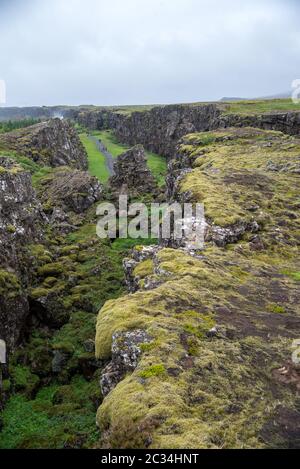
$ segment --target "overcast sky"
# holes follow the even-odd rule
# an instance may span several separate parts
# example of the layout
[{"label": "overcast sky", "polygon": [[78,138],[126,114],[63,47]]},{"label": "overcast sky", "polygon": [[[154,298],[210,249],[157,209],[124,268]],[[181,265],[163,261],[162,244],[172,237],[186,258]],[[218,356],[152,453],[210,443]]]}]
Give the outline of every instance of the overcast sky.
[{"label": "overcast sky", "polygon": [[97,104],[101,105],[186,102],[216,100],[224,96],[251,97],[269,95],[290,90],[292,80],[300,77],[300,0],[86,0],[0,0],[0,79],[6,80],[7,92],[7,105]]}]

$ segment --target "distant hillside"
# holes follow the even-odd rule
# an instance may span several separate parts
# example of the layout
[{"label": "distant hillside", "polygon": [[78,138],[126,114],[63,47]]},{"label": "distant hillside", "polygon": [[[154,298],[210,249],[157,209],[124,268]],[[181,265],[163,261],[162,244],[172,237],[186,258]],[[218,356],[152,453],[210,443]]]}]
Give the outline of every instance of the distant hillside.
[{"label": "distant hillside", "polygon": [[240,101],[257,100],[263,100],[282,99],[287,99],[291,97],[291,92],[289,91],[287,92],[285,92],[273,95],[258,97],[251,98],[231,97],[223,97],[219,100],[222,102]]}]

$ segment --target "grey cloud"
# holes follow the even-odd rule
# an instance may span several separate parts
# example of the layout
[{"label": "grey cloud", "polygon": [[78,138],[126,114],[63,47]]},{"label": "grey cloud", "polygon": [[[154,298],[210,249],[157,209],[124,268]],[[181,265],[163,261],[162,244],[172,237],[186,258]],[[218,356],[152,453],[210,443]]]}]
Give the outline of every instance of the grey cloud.
[{"label": "grey cloud", "polygon": [[288,90],[293,79],[300,77],[300,58],[299,3],[295,1],[267,0],[238,1],[233,0],[139,0],[25,0],[0,1],[1,32],[0,53],[0,79],[5,79],[7,84],[8,105],[79,104],[85,103],[104,104],[163,103],[218,99],[222,96],[260,96]]}]

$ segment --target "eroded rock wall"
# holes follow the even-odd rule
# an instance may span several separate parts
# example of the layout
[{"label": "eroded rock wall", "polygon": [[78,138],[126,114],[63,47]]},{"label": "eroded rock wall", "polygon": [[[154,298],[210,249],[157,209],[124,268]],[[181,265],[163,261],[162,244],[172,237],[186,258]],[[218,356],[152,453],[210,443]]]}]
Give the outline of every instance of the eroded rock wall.
[{"label": "eroded rock wall", "polygon": [[59,119],[52,119],[52,120],[34,125],[26,128],[0,135],[0,149],[12,150],[32,159],[33,161],[54,167],[67,165],[82,170],[87,170],[88,166],[87,157],[85,150],[74,128],[69,122]]},{"label": "eroded rock wall", "polygon": [[6,157],[0,157],[0,293],[0,337],[6,341],[9,350],[18,344],[26,327],[26,323],[29,311],[28,301],[24,289],[28,285],[31,275],[31,265],[24,251],[28,244],[41,242],[43,235],[43,228],[46,221],[46,217],[32,187],[30,174],[24,170],[11,159]]}]

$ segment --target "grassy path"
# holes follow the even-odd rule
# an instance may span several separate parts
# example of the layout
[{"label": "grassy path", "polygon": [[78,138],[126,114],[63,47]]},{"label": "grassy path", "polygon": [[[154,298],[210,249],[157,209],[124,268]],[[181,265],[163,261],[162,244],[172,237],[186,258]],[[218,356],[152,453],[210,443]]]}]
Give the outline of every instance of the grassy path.
[{"label": "grassy path", "polygon": [[101,140],[98,139],[94,136],[89,136],[89,138],[96,146],[98,150],[101,154],[105,156],[107,170],[108,170],[110,176],[111,176],[115,175],[114,166],[114,159],[112,155],[107,149],[106,147]]},{"label": "grassy path", "polygon": [[86,133],[80,134],[80,138],[87,152],[88,156],[89,170],[90,174],[98,178],[100,182],[104,183],[108,181],[110,175],[106,164],[106,160],[105,156],[101,153],[97,147],[96,142],[90,140]]},{"label": "grassy path", "polygon": [[[129,145],[122,144],[118,142],[111,131],[106,130],[104,131],[94,131],[92,134],[102,142],[105,146],[111,155],[115,158],[124,152],[131,148]],[[147,163],[149,168],[160,186],[165,183],[165,178],[167,171],[167,164],[166,159],[162,156],[146,151]]]},{"label": "grassy path", "polygon": [[[129,145],[119,143],[114,136],[111,131],[106,130],[104,131],[93,131],[91,138],[85,133],[80,133],[80,138],[88,154],[89,167],[89,171],[92,175],[97,177],[102,183],[106,183],[112,173],[112,164],[111,157],[116,158],[121,154],[131,148]],[[146,151],[147,163],[159,186],[165,185],[165,178],[167,171],[167,164],[166,159],[162,156]]]}]

